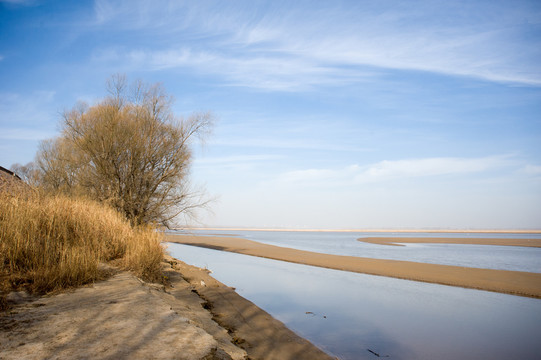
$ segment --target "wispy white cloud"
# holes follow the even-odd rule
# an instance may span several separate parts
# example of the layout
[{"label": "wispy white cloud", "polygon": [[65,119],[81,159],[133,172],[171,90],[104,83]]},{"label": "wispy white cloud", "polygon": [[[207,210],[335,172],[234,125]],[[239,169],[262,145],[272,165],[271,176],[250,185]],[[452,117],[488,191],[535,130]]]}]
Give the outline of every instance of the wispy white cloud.
[{"label": "wispy white cloud", "polygon": [[[96,16],[99,23],[121,23],[127,28],[164,33],[165,40],[160,48],[134,49],[122,56],[122,60],[130,59],[141,67],[157,70],[188,67],[204,73],[222,76],[231,84],[277,90],[302,90],[318,84],[339,84],[368,80],[383,69],[406,69],[475,77],[494,81],[541,84],[541,70],[538,64],[541,56],[541,40],[533,37],[524,42],[524,36],[541,18],[539,10],[533,12],[526,3],[519,3],[512,12],[490,2],[438,4],[428,0],[406,8],[398,3],[387,3],[369,7],[364,5],[343,7],[320,4],[310,8],[272,6],[264,13],[259,13],[252,7],[227,4],[186,5],[178,2],[165,1],[149,6],[148,2],[132,1],[115,3],[96,1]],[[473,14],[484,13],[483,17],[473,19]]]},{"label": "wispy white cloud", "polygon": [[224,139],[211,140],[210,143],[216,145],[232,147],[253,148],[267,148],[287,150],[298,150],[302,149],[307,150],[330,151],[337,151],[342,152],[346,151],[353,152],[364,152],[373,151],[374,149],[346,144],[334,143],[328,141],[324,142],[310,139],[306,137],[302,138],[296,138],[292,137],[286,138],[278,138],[266,137],[263,135],[255,138],[231,137]]},{"label": "wispy white cloud", "polygon": [[227,166],[232,164],[260,162],[264,162],[283,158],[283,156],[277,155],[272,155],[262,154],[260,155],[241,155],[233,156],[213,157],[207,158],[203,157],[195,160],[194,162],[196,166],[218,166],[225,165]]},{"label": "wispy white cloud", "polygon": [[310,169],[288,172],[279,176],[278,181],[282,183],[329,186],[352,185],[363,183],[378,182],[405,178],[426,177],[445,175],[455,175],[485,172],[507,166],[513,163],[510,156],[490,156],[492,157],[472,158],[431,158],[396,160],[386,160],[366,166],[353,165],[340,169]]},{"label": "wispy white cloud", "polygon": [[[450,24],[441,24],[428,20],[444,14],[429,8],[418,8],[406,9],[398,7],[397,11],[386,9],[380,14],[362,10],[346,12],[332,8],[325,17],[315,17],[318,13],[281,20],[264,22],[245,32],[243,42],[253,46],[267,44],[275,51],[307,57],[322,64],[339,67],[348,66],[371,66],[384,68],[418,70],[448,74],[478,77],[494,81],[506,81],[524,83],[541,84],[541,73],[538,63],[541,51],[530,42],[519,41],[522,35],[519,29],[524,18],[539,20],[539,14],[524,13],[502,14],[493,11],[481,22],[471,23],[458,21]],[[455,6],[446,7],[451,13],[460,11]],[[485,11],[480,6],[472,11]],[[541,45],[541,41],[537,40],[536,44]]]},{"label": "wispy white cloud", "polygon": [[[263,124],[256,120],[257,116],[252,117],[248,114],[247,121],[242,121],[236,124],[222,125],[217,130],[216,137],[209,141],[209,145],[233,148],[273,149],[278,151],[287,150],[313,150],[321,152],[346,152],[350,153],[371,152],[375,150],[372,144],[367,144],[359,141],[359,137],[367,136],[357,129],[353,129],[341,124],[334,127],[328,127],[333,120],[336,125],[338,121],[324,117],[320,119],[303,117],[304,124],[294,120],[285,115],[280,119],[281,123],[272,119],[266,120]],[[270,123],[274,126],[264,125]]]},{"label": "wispy white cloud", "polygon": [[504,166],[509,164],[509,156],[492,156],[494,157],[474,158],[436,158],[414,159],[391,161],[383,161],[370,166],[354,177],[356,182],[376,181],[407,177],[421,177],[443,175],[482,172]]},{"label": "wispy white cloud", "polygon": [[47,130],[43,131],[38,129],[49,129],[54,130],[56,122],[58,119],[58,109],[51,109],[56,95],[55,91],[35,91],[25,95],[14,93],[0,93],[0,124],[1,132],[0,137],[4,139],[14,139],[37,140],[51,136],[52,131]]},{"label": "wispy white cloud", "polygon": [[527,164],[529,165],[527,165],[520,169],[520,171],[526,174],[537,176],[541,176],[541,165]]},{"label": "wispy white cloud", "polygon": [[194,162],[194,171],[200,174],[204,173],[211,177],[218,173],[222,177],[229,178],[231,174],[243,174],[243,177],[255,175],[261,175],[261,169],[267,169],[271,164],[275,163],[284,158],[284,156],[273,154],[259,154],[255,155],[240,155],[224,156],[204,157],[204,156],[196,158]]},{"label": "wispy white cloud", "polygon": [[0,0],[0,3],[4,3],[16,5],[32,5],[36,3],[36,0]]},{"label": "wispy white cloud", "polygon": [[344,185],[349,183],[353,183],[356,176],[359,172],[359,165],[353,165],[338,170],[332,169],[310,169],[291,171],[283,174],[279,176],[278,181],[281,183],[287,183],[311,185],[316,184],[316,185],[333,186],[340,184]]},{"label": "wispy white cloud", "polygon": [[113,25],[117,29],[133,31],[144,29],[146,31],[156,31],[165,36],[189,29],[191,37],[195,35],[199,37],[214,36],[221,31],[229,29],[242,18],[242,11],[235,11],[231,4],[220,2],[201,2],[195,3],[186,1],[168,0],[156,0],[151,3],[144,0],[121,0],[117,1],[101,0],[94,0],[94,6],[95,26]]},{"label": "wispy white cloud", "polygon": [[[23,96],[22,94],[7,92],[0,93],[0,105],[3,109],[9,105],[23,105],[23,102],[26,106],[30,103],[37,103],[41,104],[46,103],[50,103],[54,99],[56,92],[54,91],[35,91],[30,94]],[[16,107],[20,109],[20,106]]]},{"label": "wispy white cloud", "polygon": [[40,141],[54,136],[56,132],[49,130],[44,130],[24,128],[5,128],[1,127],[0,130],[0,139],[7,140],[21,140]]},{"label": "wispy white cloud", "polygon": [[267,90],[294,91],[307,90],[316,85],[341,85],[374,79],[378,72],[373,70],[347,68],[347,69],[327,64],[305,57],[293,56],[287,53],[275,54],[226,54],[222,52],[192,49],[188,47],[183,47],[179,49],[155,50],[134,50],[126,52],[110,48],[97,50],[93,56],[93,60],[101,62],[112,62],[123,63],[126,67],[156,71],[178,69],[189,69],[203,75],[214,75],[222,77],[225,85],[234,86],[243,86]]}]

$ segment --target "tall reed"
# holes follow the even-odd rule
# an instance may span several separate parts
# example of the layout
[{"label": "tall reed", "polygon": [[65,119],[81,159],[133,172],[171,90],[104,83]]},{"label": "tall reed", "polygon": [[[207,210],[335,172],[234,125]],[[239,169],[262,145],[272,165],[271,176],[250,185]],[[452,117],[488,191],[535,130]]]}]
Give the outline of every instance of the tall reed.
[{"label": "tall reed", "polygon": [[163,249],[160,244],[160,235],[150,227],[144,226],[133,228],[125,218],[115,210],[104,204],[86,199],[46,194],[27,190],[19,192],[12,191],[0,191],[0,291],[5,294],[8,290],[24,288],[32,292],[43,293],[63,288],[77,286],[102,278],[104,274],[99,267],[100,263],[112,262],[119,267],[133,271],[137,275],[152,281],[160,278],[160,264],[163,257]]}]

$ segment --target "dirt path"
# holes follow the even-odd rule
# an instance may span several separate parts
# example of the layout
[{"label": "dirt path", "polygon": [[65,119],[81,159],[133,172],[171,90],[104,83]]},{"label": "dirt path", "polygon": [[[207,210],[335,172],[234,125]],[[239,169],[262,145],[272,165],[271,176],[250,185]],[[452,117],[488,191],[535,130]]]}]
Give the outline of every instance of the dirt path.
[{"label": "dirt path", "polygon": [[184,359],[188,360],[263,359],[331,359],[327,355],[307,341],[299,337],[265,312],[241,297],[230,288],[216,281],[205,271],[169,258],[164,265],[164,273],[169,279],[169,286],[144,283],[129,273],[120,272],[109,279],[84,288],[52,296],[40,297],[31,297],[22,293],[13,293],[8,297],[16,304],[8,311],[0,314],[0,359]]}]

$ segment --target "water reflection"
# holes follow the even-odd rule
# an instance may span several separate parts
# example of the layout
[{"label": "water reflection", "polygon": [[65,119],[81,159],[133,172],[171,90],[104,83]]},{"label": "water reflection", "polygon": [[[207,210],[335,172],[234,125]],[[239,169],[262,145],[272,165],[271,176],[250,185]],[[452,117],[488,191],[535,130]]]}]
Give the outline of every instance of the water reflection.
[{"label": "water reflection", "polygon": [[283,322],[293,330],[331,354],[342,359],[373,359],[377,357],[367,349],[394,359],[536,359],[541,352],[538,336],[541,331],[541,300],[474,290],[331,270],[175,244],[170,244],[169,250],[172,256],[194,265],[211,269],[215,278],[228,285],[236,288],[238,293],[256,304]]}]

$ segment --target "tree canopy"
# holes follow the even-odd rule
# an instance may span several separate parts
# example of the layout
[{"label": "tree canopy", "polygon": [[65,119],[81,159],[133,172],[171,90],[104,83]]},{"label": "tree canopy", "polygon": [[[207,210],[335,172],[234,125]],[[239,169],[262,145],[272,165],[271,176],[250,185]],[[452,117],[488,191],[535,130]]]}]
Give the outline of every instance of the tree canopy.
[{"label": "tree canopy", "polygon": [[148,85],[140,81],[128,85],[124,76],[113,76],[107,86],[109,95],[91,107],[81,102],[63,114],[60,137],[42,142],[36,158],[37,182],[48,190],[87,196],[110,204],[125,215],[133,224],[156,223],[168,226],[174,218],[204,204],[198,193],[191,191],[188,178],[192,157],[193,140],[204,139],[209,133],[214,122],[211,113],[195,113],[187,117],[176,116],[171,109],[172,99],[159,84]]}]

